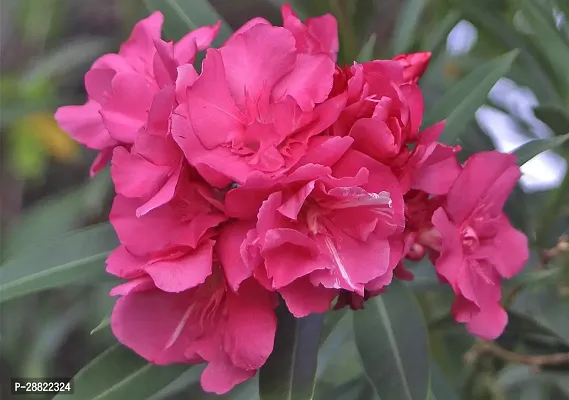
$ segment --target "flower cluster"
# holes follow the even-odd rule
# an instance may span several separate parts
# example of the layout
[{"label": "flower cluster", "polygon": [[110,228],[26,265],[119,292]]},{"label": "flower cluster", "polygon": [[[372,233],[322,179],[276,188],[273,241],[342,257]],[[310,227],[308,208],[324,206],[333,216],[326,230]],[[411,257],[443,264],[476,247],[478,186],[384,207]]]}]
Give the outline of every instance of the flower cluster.
[{"label": "flower cluster", "polygon": [[[84,78],[89,100],[84,105],[60,107],[55,116],[61,127],[85,146],[101,151],[91,168],[94,174],[109,162],[116,193],[110,217],[121,244],[107,259],[107,271],[128,281],[112,290],[118,298],[110,321],[117,340],[155,364],[208,362],[201,379],[203,389],[221,394],[254,375],[272,352],[277,322],[274,311],[280,297],[295,317],[327,311],[331,306],[361,308],[365,300],[384,291],[393,279],[413,279],[402,260],[430,257],[442,282],[450,284],[456,295],[452,314],[474,334],[491,339],[501,334],[508,318],[500,303],[502,277],[509,278],[520,270],[528,256],[526,237],[511,227],[501,208],[520,174],[514,156],[492,152],[478,153],[461,165],[455,155],[461,149],[436,142],[445,122],[421,130],[424,102],[417,82],[427,67],[430,53],[415,53],[343,67],[336,65],[338,44],[336,20],[329,14],[302,22],[287,5],[282,8],[283,28],[258,17],[242,26],[220,48],[209,48],[220,25],[201,27],[174,43],[161,40],[162,14],[156,13],[138,23],[117,54],[106,54],[97,60]],[[197,52],[206,51],[200,74],[193,65]]]}]

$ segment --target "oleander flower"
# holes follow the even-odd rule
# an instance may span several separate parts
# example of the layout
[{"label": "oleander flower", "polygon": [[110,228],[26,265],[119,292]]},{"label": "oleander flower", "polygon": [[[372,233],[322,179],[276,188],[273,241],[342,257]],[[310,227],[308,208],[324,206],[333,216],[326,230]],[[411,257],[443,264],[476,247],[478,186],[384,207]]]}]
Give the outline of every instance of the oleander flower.
[{"label": "oleander flower", "polygon": [[405,76],[405,68],[401,62],[390,60],[376,60],[360,64],[356,63],[339,71],[335,77],[336,81],[335,85],[339,88],[343,87],[347,96],[347,103],[339,118],[333,125],[331,129],[333,135],[342,136],[348,135],[354,138],[354,148],[385,164],[390,165],[398,162],[403,163],[408,155],[407,142],[415,141],[423,116],[423,98],[419,87]]},{"label": "oleander flower", "polygon": [[329,166],[307,163],[276,181],[261,174],[253,174],[243,185],[228,192],[226,196],[226,211],[228,215],[246,220],[257,218],[255,228],[249,232],[242,248],[242,268],[246,269],[268,288],[279,291],[291,312],[298,317],[314,312],[322,312],[328,309],[331,301],[341,289],[364,295],[364,289],[377,290],[391,282],[394,268],[401,256],[396,234],[403,230],[403,199],[396,179],[389,168],[357,151],[349,150],[338,161]]},{"label": "oleander flower", "polygon": [[232,182],[243,183],[252,171],[260,171],[274,177],[292,167],[306,152],[309,139],[325,130],[336,120],[345,103],[345,94],[328,99],[332,88],[335,69],[335,64],[327,53],[314,52],[313,46],[301,46],[297,40],[299,34],[255,20],[245,29],[241,29],[219,49],[208,49],[202,68],[201,74],[190,86],[178,85],[177,90],[184,99],[176,109],[172,119],[172,133],[188,161],[214,186],[223,187]]},{"label": "oleander flower", "polygon": [[193,62],[197,51],[207,48],[219,31],[219,24],[194,30],[175,44],[161,41],[161,32],[163,17],[160,12],[156,12],[136,24],[129,39],[122,44],[118,53],[107,54],[97,59],[85,76],[85,86],[88,96],[87,102],[81,106],[65,106],[58,109],[55,117],[62,129],[89,148],[101,150],[91,169],[92,175],[105,166],[111,158],[113,149],[118,146],[131,146],[139,131],[146,125],[148,111],[153,101],[154,95],[166,86],[173,85],[175,80],[176,66]]},{"label": "oleander flower", "polygon": [[519,272],[528,258],[528,246],[526,236],[512,227],[501,209],[520,176],[520,170],[513,155],[491,151],[474,154],[466,162],[463,169],[451,188],[444,204],[434,212],[432,219],[435,228],[440,234],[439,256],[435,262],[437,273],[451,285],[456,295],[456,299],[453,305],[453,315],[457,321],[467,323],[467,328],[471,333],[487,339],[494,339],[502,333],[507,322],[507,314],[500,304],[502,278],[510,278]]},{"label": "oleander flower", "polygon": [[221,199],[222,194],[218,193],[196,177],[191,175],[183,178],[172,201],[149,212],[142,216],[138,217],[136,212],[143,203],[141,199],[128,198],[121,195],[115,197],[110,214],[110,221],[114,228],[120,241],[133,255],[142,256],[151,255],[169,248],[189,248],[196,249],[204,238],[208,237],[210,230],[226,220]]},{"label": "oleander flower", "polygon": [[169,293],[155,287],[153,281],[144,275],[114,288],[111,294],[121,296],[117,301],[111,316],[111,328],[118,340],[146,359],[156,364],[189,363],[209,363],[200,377],[203,390],[220,394],[226,393],[236,385],[254,376],[258,368],[262,366],[272,351],[276,327],[276,318],[274,312],[277,302],[276,294],[266,290],[252,279],[245,280],[237,294],[228,288],[222,273],[216,269],[203,284],[178,293]]}]

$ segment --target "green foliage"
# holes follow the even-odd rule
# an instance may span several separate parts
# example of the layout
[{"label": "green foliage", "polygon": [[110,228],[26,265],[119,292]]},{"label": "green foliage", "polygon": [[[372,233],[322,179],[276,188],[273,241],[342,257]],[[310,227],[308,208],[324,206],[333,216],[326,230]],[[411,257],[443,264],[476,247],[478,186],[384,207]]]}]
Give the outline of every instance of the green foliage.
[{"label": "green foliage", "polygon": [[[425,399],[438,400],[569,399],[569,365],[542,365],[539,371],[497,354],[476,352],[474,340],[449,314],[452,299],[447,286],[441,286],[429,260],[406,264],[416,276],[410,283],[394,280],[385,293],[367,301],[362,311],[340,310],[298,319],[280,310],[274,352],[256,377],[221,397],[203,393],[198,380],[204,366],[156,366],[114,342],[109,328],[111,300],[107,290],[118,281],[105,273],[104,260],[118,243],[109,223],[97,224],[109,209],[110,181],[106,172],[87,183],[42,199],[9,225],[2,244],[0,271],[0,301],[2,309],[2,352],[7,354],[9,369],[31,375],[54,375],[60,349],[71,335],[80,335],[90,345],[71,350],[82,355],[82,363],[107,347],[75,376],[75,393],[55,399],[161,399],[306,400],[406,400]],[[516,112],[503,107],[530,141],[515,150],[519,166],[545,151],[554,151],[568,159],[569,144],[569,1],[493,0],[478,2],[459,0],[408,0],[399,2],[312,0],[292,2],[302,18],[331,11],[339,20],[341,48],[340,64],[373,60],[380,54],[432,50],[431,68],[421,82],[425,97],[425,127],[446,118],[443,142],[462,145],[464,156],[495,147],[475,119],[475,112],[485,103],[500,108],[488,100],[488,92],[504,76],[532,90],[539,102],[533,113],[555,133],[551,138],[538,137]],[[507,352],[529,356],[569,353],[569,255],[554,247],[563,233],[569,234],[569,177],[556,189],[528,194],[518,185],[505,208],[514,225],[529,235],[533,253],[523,273],[503,285],[510,321],[504,334],[495,343]],[[71,97],[66,80],[78,80],[93,59],[111,48],[110,39],[93,36],[82,40],[64,40],[12,75],[1,77],[2,117],[0,123],[12,156],[17,153],[19,169],[41,176],[52,163],[29,129],[17,124],[39,112],[50,112]],[[233,32],[207,0],[144,0],[148,8],[165,13],[164,31],[169,39],[179,39],[191,29],[223,20],[215,46],[222,44]],[[29,25],[18,31],[35,45],[52,39],[60,0],[36,8],[27,0],[21,16]],[[448,34],[462,18],[471,22],[477,29],[479,41],[469,54],[456,57],[444,51]],[[565,20],[555,21],[553,7],[565,14]],[[381,31],[391,21],[396,21],[391,32]],[[112,49],[124,38],[115,38]],[[141,8],[139,2],[132,2],[132,8]],[[280,6],[284,1],[269,0]]]},{"label": "green foliage", "polygon": [[277,312],[279,320],[279,328],[276,335],[273,352],[259,373],[260,383],[259,389],[262,400],[283,399],[308,399],[313,397],[317,362],[317,356],[324,316],[320,314],[315,314],[302,318],[296,318],[289,313],[286,306],[282,305]]},{"label": "green foliage", "polygon": [[467,123],[473,119],[475,113],[485,102],[488,94],[494,85],[508,70],[514,61],[518,54],[517,49],[512,51],[494,60],[490,61],[479,67],[453,86],[443,97],[435,107],[431,111],[427,111],[424,122],[425,126],[429,126],[436,122],[446,118],[445,128],[439,140],[445,143],[454,144],[458,142],[460,134],[464,131]]},{"label": "green foliage", "polygon": [[354,313],[354,327],[356,343],[365,372],[379,398],[415,400],[427,398],[430,384],[430,367],[428,341],[428,334],[421,310],[413,294],[400,282],[394,280],[385,293],[368,301],[364,309]]}]

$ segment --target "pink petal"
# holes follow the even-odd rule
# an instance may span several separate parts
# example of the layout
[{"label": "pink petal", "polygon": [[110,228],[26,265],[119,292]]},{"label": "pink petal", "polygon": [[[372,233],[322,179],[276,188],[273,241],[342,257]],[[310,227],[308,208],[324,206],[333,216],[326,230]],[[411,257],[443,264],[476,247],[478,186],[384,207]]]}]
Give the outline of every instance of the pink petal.
[{"label": "pink petal", "polygon": [[244,24],[231,35],[224,44],[224,45],[228,45],[234,38],[245,32],[255,26],[260,24],[262,25],[266,25],[273,26],[270,22],[263,18],[259,17],[255,17],[248,21]]},{"label": "pink petal", "polygon": [[151,64],[155,51],[154,40],[160,39],[163,20],[163,15],[157,11],[152,14],[148,17],[140,21],[135,25],[129,38],[126,42],[121,45],[119,53],[122,56],[136,69],[140,72],[144,71],[147,66]]},{"label": "pink petal", "polygon": [[192,323],[188,320],[192,305],[192,299],[187,293],[179,294],[168,293],[158,290],[149,290],[147,291],[131,293],[118,299],[111,315],[111,327],[114,334],[119,341],[147,360],[156,364],[162,365],[187,361],[183,353],[192,340],[192,336],[186,333]]},{"label": "pink petal", "polygon": [[410,131],[413,136],[420,128],[422,121],[424,110],[424,103],[423,96],[421,90],[418,85],[412,84],[409,84],[401,86],[400,85],[400,89],[403,94],[406,103],[409,108],[410,118]]},{"label": "pink petal", "polygon": [[117,140],[112,139],[104,125],[100,114],[99,113],[100,105],[93,101],[89,101],[81,106],[65,106],[58,109],[55,114],[55,118],[62,130],[70,134],[74,139],[88,147],[94,149],[103,149],[117,144]]},{"label": "pink petal", "polygon": [[197,72],[192,64],[185,64],[177,67],[177,77],[175,85],[176,91],[176,100],[181,104],[187,101],[187,89],[197,80],[199,76]]},{"label": "pink petal", "polygon": [[238,135],[243,129],[243,117],[234,102],[229,91],[226,74],[229,69],[224,66],[224,62],[219,51],[214,49],[208,49],[202,68],[202,74],[187,91],[187,109],[189,120],[196,135],[205,148],[212,149]]},{"label": "pink petal", "polygon": [[203,283],[212,271],[212,257],[214,241],[208,240],[203,243],[195,250],[191,250],[181,257],[173,259],[164,259],[153,262],[144,269],[151,277],[155,283],[156,287],[167,292],[180,292],[194,287]]},{"label": "pink petal", "polygon": [[135,198],[153,196],[165,182],[170,172],[171,167],[154,165],[142,157],[137,154],[132,154],[127,150],[121,147],[116,147],[113,154],[111,169],[111,174],[115,187],[117,193],[127,197]]},{"label": "pink petal", "polygon": [[516,155],[500,153],[496,151],[478,153],[470,157],[465,164],[462,171],[451,188],[447,198],[447,210],[455,223],[461,223],[467,219],[479,204],[484,204],[486,213],[495,215],[500,214],[502,207],[521,174],[520,170],[516,163]]},{"label": "pink petal", "polygon": [[491,259],[495,267],[503,278],[511,278],[521,271],[529,257],[528,242],[527,236],[515,229],[511,226],[505,214],[500,221],[498,233],[492,241],[493,253]]},{"label": "pink petal", "polygon": [[433,213],[432,221],[436,229],[442,237],[442,246],[440,254],[435,263],[435,266],[438,273],[445,277],[450,284],[454,286],[457,282],[460,270],[464,268],[465,263],[459,229],[451,223],[444,209],[440,208]]},{"label": "pink petal", "polygon": [[143,272],[143,267],[148,263],[146,259],[137,257],[131,254],[126,248],[127,247],[121,245],[110,254],[106,261],[107,266],[106,269],[107,272],[122,278],[128,279],[140,276]]},{"label": "pink petal", "polygon": [[149,212],[167,203],[174,198],[182,172],[182,167],[181,165],[172,171],[166,181],[156,193],[146,202],[136,210],[136,216],[140,217],[145,215]]},{"label": "pink petal", "polygon": [[277,83],[272,92],[273,99],[280,99],[289,96],[293,97],[303,111],[310,111],[314,108],[315,104],[324,102],[332,88],[335,65],[333,61],[326,55],[318,55],[312,56],[304,54],[299,54],[294,68],[291,72]]},{"label": "pink petal", "polygon": [[332,301],[336,296],[338,292],[337,290],[325,288],[319,285],[313,285],[307,277],[298,279],[289,285],[280,289],[279,292],[283,298],[289,310],[295,317],[300,318],[308,315],[312,313],[322,313],[328,311]]},{"label": "pink petal", "polygon": [[189,64],[193,63],[197,51],[205,50],[210,45],[217,35],[221,25],[221,21],[218,21],[216,24],[195,29],[180,39],[174,46],[174,52],[176,60],[180,65],[189,63]]},{"label": "pink petal", "polygon": [[90,176],[92,177],[101,170],[106,167],[106,165],[112,160],[113,147],[108,147],[101,150],[97,155],[91,166],[90,171]]},{"label": "pink petal", "polygon": [[201,376],[201,386],[204,391],[218,394],[219,395],[227,393],[237,385],[256,375],[256,370],[244,370],[233,365],[228,356],[224,355],[223,359],[210,362],[205,369]]},{"label": "pink petal", "polygon": [[160,88],[164,88],[166,86],[171,85],[176,81],[177,75],[177,63],[174,57],[174,47],[172,42],[166,42],[162,40],[155,40],[154,45],[156,49],[156,52],[153,59],[152,66],[153,73],[157,83]]},{"label": "pink petal", "polygon": [[274,27],[263,24],[257,24],[246,31],[236,36],[228,43],[220,49],[230,91],[237,104],[246,109],[248,99],[254,102],[259,99],[263,89],[271,89],[284,76],[292,70],[296,60],[295,42],[293,36],[284,28]]},{"label": "pink petal", "polygon": [[325,287],[337,289],[343,289],[355,292],[363,296],[364,285],[377,277],[386,273],[389,269],[390,249],[388,241],[380,239],[372,235],[364,242],[357,240],[341,232],[335,232],[333,239],[319,235],[316,240],[322,254],[325,254],[329,263],[327,269],[316,271],[311,274],[311,281],[320,283]]},{"label": "pink petal", "polygon": [[89,97],[89,99],[95,101],[96,103],[103,104],[107,101],[112,91],[112,81],[117,72],[115,70],[108,68],[91,68],[85,75],[85,87]]},{"label": "pink petal", "polygon": [[395,156],[399,151],[399,145],[396,141],[393,133],[384,121],[378,119],[368,118],[361,118],[355,122],[350,131],[349,134],[354,140],[353,148],[377,160],[381,160],[388,159]]},{"label": "pink petal", "polygon": [[314,136],[309,143],[306,154],[301,158],[297,165],[298,166],[309,164],[317,164],[327,166],[331,166],[337,162],[345,152],[349,149],[353,142],[353,138],[347,136],[343,137],[332,137]]},{"label": "pink petal", "polygon": [[498,303],[493,306],[481,309],[478,313],[474,314],[467,324],[467,329],[472,334],[487,340],[493,340],[499,337],[503,332],[508,321],[508,316],[505,310]]},{"label": "pink petal", "polygon": [[306,25],[308,29],[308,33],[314,37],[319,42],[321,51],[328,54],[335,63],[339,49],[338,30],[337,22],[333,15],[329,14],[326,14],[321,16],[310,18],[306,20]]},{"label": "pink petal", "polygon": [[253,222],[237,221],[222,227],[216,246],[216,253],[224,270],[227,281],[229,285],[234,291],[238,290],[241,283],[246,279],[252,275],[253,271],[245,262],[242,256],[241,251],[243,245],[246,239],[248,231],[255,227]]},{"label": "pink petal", "polygon": [[416,83],[426,70],[430,61],[431,57],[431,52],[418,52],[420,53],[400,54],[393,58],[393,60],[399,62],[403,66],[404,70],[404,79],[408,82]]},{"label": "pink petal", "polygon": [[315,242],[304,234],[292,229],[272,229],[266,233],[261,253],[264,259],[268,277],[272,278],[273,288],[278,289],[290,284],[297,279],[307,275],[318,269],[322,269],[326,267],[326,262],[320,257],[319,250]]},{"label": "pink petal", "polygon": [[277,301],[276,293],[265,291],[255,280],[251,279],[243,283],[240,292],[236,294],[228,293],[227,304],[228,319],[225,326],[223,346],[234,365],[245,370],[256,370],[264,364],[273,350],[273,347],[277,324],[277,320],[274,311]]},{"label": "pink petal", "polygon": [[415,172],[411,186],[411,188],[421,190],[427,193],[435,195],[446,195],[456,180],[461,171],[461,167],[456,157],[456,149],[442,144],[436,143],[430,156],[428,156]]},{"label": "pink petal", "polygon": [[315,182],[311,181],[302,187],[286,200],[277,210],[283,215],[293,220],[296,220],[307,198],[312,192],[314,190]]},{"label": "pink petal", "polygon": [[155,91],[145,79],[140,75],[133,73],[119,73],[114,78],[112,84],[112,95],[109,99],[103,106],[100,112],[104,123],[112,137],[119,141],[126,143],[133,143],[139,129],[145,125]]},{"label": "pink petal", "polygon": [[139,277],[135,278],[123,284],[117,286],[112,289],[110,293],[111,296],[125,296],[131,293],[142,292],[155,288],[154,283],[150,277],[146,275]]}]

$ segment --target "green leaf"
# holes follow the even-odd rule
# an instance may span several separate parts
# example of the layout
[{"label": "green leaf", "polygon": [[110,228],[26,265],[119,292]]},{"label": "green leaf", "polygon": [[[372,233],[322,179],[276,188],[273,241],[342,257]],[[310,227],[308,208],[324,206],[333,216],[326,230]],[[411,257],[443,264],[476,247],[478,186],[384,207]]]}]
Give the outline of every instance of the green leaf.
[{"label": "green leaf", "polygon": [[539,99],[546,100],[555,99],[560,100],[558,88],[554,85],[547,72],[551,69],[549,65],[538,52],[538,49],[531,45],[514,29],[508,25],[500,15],[491,9],[484,7],[480,7],[474,2],[457,0],[452,3],[461,11],[464,18],[473,23],[476,27],[484,32],[487,32],[492,39],[510,49],[521,49],[520,59],[528,73],[523,75],[528,78],[521,83],[529,85],[534,91]]},{"label": "green leaf", "polygon": [[539,50],[544,54],[555,72],[557,82],[563,86],[565,96],[569,95],[569,75],[566,68],[569,64],[569,46],[562,36],[561,32],[556,28],[551,9],[544,7],[532,0],[517,0],[516,2],[521,11],[525,20],[533,31],[531,37]]},{"label": "green leaf", "polygon": [[458,395],[453,388],[439,367],[436,362],[432,361],[430,369],[431,374],[430,377],[430,385],[429,400],[458,400]]},{"label": "green leaf", "polygon": [[303,318],[296,318],[289,313],[285,305],[281,304],[277,310],[278,322],[278,327],[275,339],[274,350],[260,371],[259,380],[259,386],[260,398],[264,400],[299,400],[312,399],[314,391],[318,349],[324,320],[324,314],[312,314]]},{"label": "green leaf", "polygon": [[455,27],[460,20],[461,14],[455,10],[451,10],[444,18],[442,21],[437,21],[434,28],[426,37],[422,49],[432,52],[432,58],[435,58],[441,50],[444,50],[447,38],[452,29]]},{"label": "green leaf", "polygon": [[26,71],[21,79],[21,81],[27,84],[48,81],[56,77],[64,77],[72,70],[83,65],[87,65],[93,61],[99,56],[105,54],[109,49],[109,42],[107,38],[95,37],[84,39],[78,39],[70,42],[66,42],[65,45],[53,51],[32,63],[30,70]]},{"label": "green leaf", "polygon": [[557,135],[562,135],[569,131],[569,114],[562,107],[554,105],[545,105],[534,108],[534,115],[543,122],[548,125],[551,130]]},{"label": "green leaf", "polygon": [[405,400],[426,399],[429,391],[430,358],[428,344],[428,334],[421,310],[418,303],[411,292],[402,282],[394,280],[383,294],[367,301],[365,308],[354,313],[354,328],[356,344],[366,373],[380,399],[392,399]]},{"label": "green leaf", "polygon": [[110,224],[106,223],[71,233],[60,239],[25,250],[0,264],[0,302],[43,290],[62,286],[77,282],[92,282],[106,279],[108,276],[105,271],[104,262],[108,255],[118,244],[115,234]]},{"label": "green leaf", "polygon": [[487,98],[488,94],[496,82],[508,71],[518,54],[518,50],[513,50],[502,56],[488,62],[479,67],[458,82],[448,91],[434,108],[426,115],[424,125],[428,126],[433,124],[446,118],[446,123],[445,128],[440,138],[441,141],[448,144],[455,144],[459,137],[470,121],[474,118],[475,114],[479,107],[483,105]]},{"label": "green leaf", "polygon": [[374,51],[376,40],[377,37],[375,33],[372,33],[368,40],[366,41],[360,50],[360,51],[356,59],[357,61],[361,63],[373,60],[374,58]]},{"label": "green leaf", "polygon": [[9,226],[4,249],[5,255],[9,256],[30,246],[60,237],[66,233],[80,226],[80,222],[93,214],[100,213],[107,195],[110,191],[112,185],[108,168],[80,187],[70,192],[42,200],[39,204],[25,210],[16,223]]},{"label": "green leaf", "polygon": [[416,30],[419,25],[420,19],[427,0],[407,0],[405,4],[402,8],[399,14],[390,45],[390,51],[392,56],[399,54],[408,52],[412,45]]},{"label": "green leaf", "polygon": [[536,156],[541,153],[548,150],[553,150],[560,146],[568,140],[569,140],[569,133],[561,136],[554,137],[547,139],[540,139],[532,140],[526,143],[518,148],[513,152],[517,157],[517,161],[518,165],[522,166]]},{"label": "green leaf", "polygon": [[214,24],[221,20],[221,26],[218,34],[212,45],[217,48],[231,35],[232,31],[228,25],[215,10],[207,0],[144,0],[149,11],[161,11],[164,15],[164,24],[163,28],[166,34],[173,40],[178,40],[191,31],[203,26]]},{"label": "green leaf", "polygon": [[110,314],[106,316],[105,316],[97,326],[91,330],[90,334],[92,335],[97,332],[107,328],[110,326],[110,318],[111,318]]},{"label": "green leaf", "polygon": [[130,350],[117,344],[108,349],[97,357],[80,371],[73,379],[74,383],[74,394],[63,394],[56,396],[53,400],[82,400],[86,399],[101,400],[145,399],[158,392],[189,369],[187,365],[161,366],[150,364]]}]

